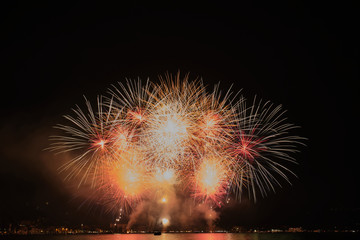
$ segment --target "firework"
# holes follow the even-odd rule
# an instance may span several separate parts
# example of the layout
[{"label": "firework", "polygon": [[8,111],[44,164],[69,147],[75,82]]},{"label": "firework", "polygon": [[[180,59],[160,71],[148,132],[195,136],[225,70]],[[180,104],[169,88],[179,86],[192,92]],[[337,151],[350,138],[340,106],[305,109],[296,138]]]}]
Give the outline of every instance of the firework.
[{"label": "firework", "polygon": [[285,166],[286,162],[295,163],[297,162],[290,154],[297,151],[297,145],[302,144],[304,138],[288,134],[297,126],[286,122],[285,113],[282,109],[281,105],[275,106],[269,102],[263,103],[261,100],[257,102],[255,98],[251,106],[247,107],[245,102],[238,104],[238,117],[237,126],[234,130],[234,138],[229,147],[232,157],[232,162],[235,173],[241,172],[240,177],[236,173],[234,176],[234,181],[237,185],[234,190],[240,193],[245,181],[248,185],[248,191],[256,200],[256,189],[260,191],[261,195],[265,196],[268,191],[275,191],[275,185],[282,186],[275,176],[276,174],[290,183],[286,173],[295,174]]},{"label": "firework", "polygon": [[[296,163],[293,154],[304,138],[291,135],[291,131],[297,126],[287,123],[281,107],[265,102],[254,100],[248,107],[246,99],[239,94],[232,95],[230,90],[222,95],[217,84],[212,92],[208,92],[201,80],[190,81],[187,75],[181,79],[180,74],[174,75],[167,74],[159,79],[159,83],[153,83],[148,80],[143,86],[140,80],[134,81],[128,80],[109,89],[109,96],[99,96],[95,110],[86,98],[86,112],[77,106],[73,111],[74,115],[65,116],[70,125],[56,125],[64,134],[51,137],[52,143],[50,149],[59,153],[70,152],[74,157],[60,168],[68,173],[67,178],[80,176],[79,186],[87,181],[91,181],[93,187],[99,194],[99,199],[111,208],[123,210],[127,206],[132,206],[146,199],[154,199],[162,204],[166,204],[173,189],[181,189],[189,197],[200,203],[208,202],[220,208],[233,194],[238,200],[243,192],[248,192],[255,200],[257,191],[264,196],[269,191],[274,191],[276,186],[280,184],[279,176],[289,182],[288,173],[293,174],[286,163]],[[163,224],[168,224],[169,220],[164,217]]]}]

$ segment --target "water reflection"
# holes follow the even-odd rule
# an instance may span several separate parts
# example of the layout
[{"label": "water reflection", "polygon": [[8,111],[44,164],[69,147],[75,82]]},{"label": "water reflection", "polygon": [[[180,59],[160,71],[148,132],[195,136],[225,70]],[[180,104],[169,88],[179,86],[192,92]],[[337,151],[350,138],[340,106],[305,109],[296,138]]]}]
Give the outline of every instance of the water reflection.
[{"label": "water reflection", "polygon": [[241,233],[237,234],[225,233],[196,233],[198,234],[190,233],[173,233],[175,234],[167,233],[155,237],[153,234],[115,234],[93,235],[64,235],[48,236],[44,235],[36,236],[20,236],[18,235],[0,236],[0,239],[11,240],[341,240],[356,240],[360,239],[359,233]]},{"label": "water reflection", "polygon": [[27,238],[25,239],[38,240],[42,240],[46,239],[53,240],[262,240],[258,236],[258,234],[238,234],[216,233],[190,233],[178,234],[164,233],[159,236],[155,236],[152,234],[112,234],[106,235],[108,234],[102,235],[78,235],[56,236],[51,237],[47,236],[39,236],[32,238]]},{"label": "water reflection", "polygon": [[260,240],[257,234],[238,234],[216,233],[200,233],[192,234],[194,233],[177,234],[165,233],[159,236],[155,236],[152,234],[124,234],[102,235],[91,235],[55,236],[52,237],[51,240]]}]

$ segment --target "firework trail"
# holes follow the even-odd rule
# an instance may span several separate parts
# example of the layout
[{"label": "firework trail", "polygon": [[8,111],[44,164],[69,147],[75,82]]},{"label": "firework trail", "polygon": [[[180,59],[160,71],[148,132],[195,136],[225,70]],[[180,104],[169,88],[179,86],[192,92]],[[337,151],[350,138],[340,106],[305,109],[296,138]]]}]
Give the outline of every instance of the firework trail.
[{"label": "firework trail", "polygon": [[174,189],[180,190],[197,203],[208,203],[220,208],[231,195],[239,200],[244,191],[255,200],[258,192],[263,196],[280,184],[279,177],[289,182],[288,174],[294,174],[288,167],[288,162],[296,163],[293,154],[302,143],[304,138],[290,134],[296,126],[286,122],[285,112],[280,105],[276,106],[271,103],[255,99],[250,104],[239,94],[232,94],[229,89],[223,96],[217,84],[212,92],[208,92],[201,80],[190,81],[188,75],[181,77],[180,72],[176,75],[167,74],[156,83],[147,80],[143,86],[140,79],[111,86],[108,96],[98,96],[95,109],[85,97],[86,111],[77,106],[73,111],[73,116],[64,116],[70,125],[56,125],[63,134],[50,137],[52,143],[49,149],[58,153],[70,152],[74,157],[61,167],[61,171],[67,172],[67,179],[80,176],[78,186],[90,180],[93,188],[97,190],[98,199],[111,209],[130,209],[141,201],[152,199],[164,203],[168,201],[167,196],[173,195]]}]

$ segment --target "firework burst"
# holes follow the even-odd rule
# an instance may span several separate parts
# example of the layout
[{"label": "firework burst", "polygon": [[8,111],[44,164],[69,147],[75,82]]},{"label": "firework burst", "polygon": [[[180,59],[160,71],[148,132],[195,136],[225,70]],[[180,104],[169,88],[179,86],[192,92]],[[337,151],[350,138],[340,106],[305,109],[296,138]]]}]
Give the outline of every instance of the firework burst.
[{"label": "firework burst", "polygon": [[297,147],[305,139],[290,134],[296,126],[286,122],[283,109],[270,103],[254,100],[248,107],[246,99],[238,94],[232,95],[229,89],[223,96],[216,85],[212,92],[208,93],[201,80],[190,81],[187,75],[181,79],[180,74],[174,75],[167,74],[159,79],[159,84],[148,81],[143,85],[140,80],[133,81],[128,80],[110,88],[108,97],[99,96],[95,109],[86,98],[86,112],[77,106],[73,111],[73,116],[65,116],[70,125],[56,125],[64,134],[51,137],[52,143],[50,149],[58,153],[70,152],[75,156],[60,168],[68,173],[68,178],[80,175],[79,185],[90,180],[93,186],[100,194],[99,199],[111,208],[123,210],[127,206],[131,207],[145,199],[156,199],[165,204],[168,200],[166,196],[175,188],[187,191],[189,197],[194,198],[195,202],[209,202],[220,208],[232,193],[239,199],[245,188],[255,200],[257,191],[264,196],[269,191],[274,191],[276,186],[280,184],[279,177],[289,182],[288,173],[293,174],[285,162],[296,163],[292,153],[297,152]]}]

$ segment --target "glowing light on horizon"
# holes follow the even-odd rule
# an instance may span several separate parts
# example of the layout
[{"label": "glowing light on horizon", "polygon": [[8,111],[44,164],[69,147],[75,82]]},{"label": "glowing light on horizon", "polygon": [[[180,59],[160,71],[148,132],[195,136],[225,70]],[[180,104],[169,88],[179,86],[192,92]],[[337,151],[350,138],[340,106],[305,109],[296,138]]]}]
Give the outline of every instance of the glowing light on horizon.
[{"label": "glowing light on horizon", "polygon": [[163,226],[165,226],[169,225],[169,219],[166,218],[162,218],[161,223],[162,221]]}]

